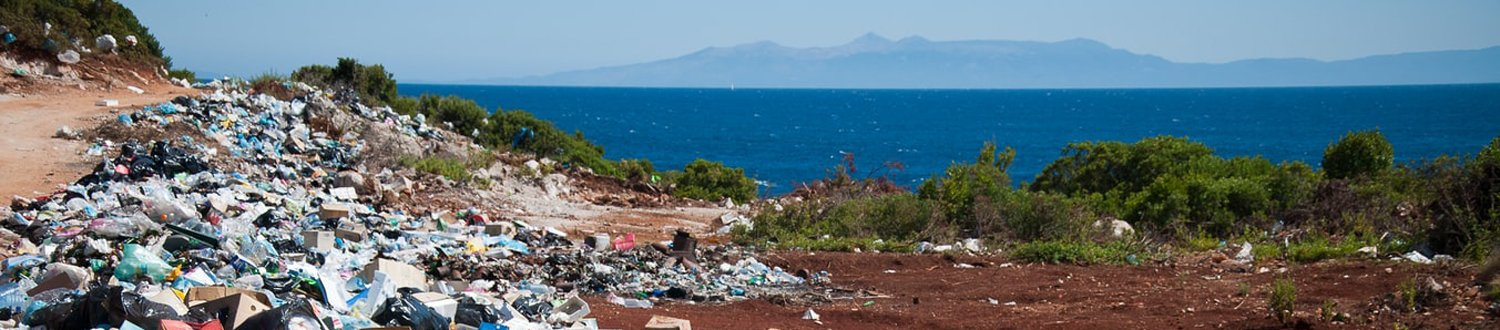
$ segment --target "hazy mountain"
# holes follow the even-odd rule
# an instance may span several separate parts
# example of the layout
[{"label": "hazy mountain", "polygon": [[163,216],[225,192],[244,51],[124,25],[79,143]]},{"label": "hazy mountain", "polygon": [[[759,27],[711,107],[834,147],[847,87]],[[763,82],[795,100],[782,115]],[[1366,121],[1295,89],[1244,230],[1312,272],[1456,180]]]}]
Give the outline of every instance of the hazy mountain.
[{"label": "hazy mountain", "polygon": [[980,88],[1147,87],[1213,87],[1429,84],[1500,82],[1500,47],[1472,50],[1439,51],[1383,55],[1343,61],[1321,61],[1306,59],[1256,59],[1219,64],[1177,63],[1152,55],[1134,53],[1083,38],[1056,42],[1001,41],[930,41],[917,36],[894,41],[870,33],[843,45],[833,47],[791,48],[767,41],[730,47],[713,47],[679,57],[652,62],[521,78],[484,80],[480,83],[527,85],[699,87]]}]

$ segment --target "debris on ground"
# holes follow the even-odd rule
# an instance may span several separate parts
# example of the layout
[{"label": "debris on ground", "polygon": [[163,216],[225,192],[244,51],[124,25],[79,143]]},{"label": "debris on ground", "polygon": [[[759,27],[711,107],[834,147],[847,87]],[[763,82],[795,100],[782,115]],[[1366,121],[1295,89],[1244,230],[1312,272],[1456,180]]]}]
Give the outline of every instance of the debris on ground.
[{"label": "debris on ground", "polygon": [[[568,231],[488,214],[472,205],[415,209],[407,198],[413,185],[409,171],[365,171],[362,162],[370,156],[372,145],[357,132],[330,130],[329,114],[371,122],[421,144],[442,141],[450,135],[428,126],[424,119],[399,114],[388,107],[370,108],[343,93],[328,93],[302,84],[287,84],[303,94],[288,101],[246,92],[237,84],[215,81],[198,98],[183,97],[118,115],[121,127],[189,127],[195,132],[144,141],[94,141],[87,153],[102,158],[92,171],[51,195],[12,198],[0,231],[4,269],[0,282],[0,317],[22,325],[56,329],[102,327],[151,329],[213,327],[238,328],[358,329],[380,327],[447,329],[459,325],[483,329],[597,328],[583,295],[605,296],[610,303],[645,309],[665,301],[711,303],[806,293],[813,282],[827,283],[827,272],[799,276],[757,261],[752,253],[735,246],[702,246],[690,232],[678,230],[669,242],[637,241],[636,235],[571,235]],[[648,328],[691,329],[687,320],[653,319]],[[64,126],[58,134],[74,138],[77,133]]]}]

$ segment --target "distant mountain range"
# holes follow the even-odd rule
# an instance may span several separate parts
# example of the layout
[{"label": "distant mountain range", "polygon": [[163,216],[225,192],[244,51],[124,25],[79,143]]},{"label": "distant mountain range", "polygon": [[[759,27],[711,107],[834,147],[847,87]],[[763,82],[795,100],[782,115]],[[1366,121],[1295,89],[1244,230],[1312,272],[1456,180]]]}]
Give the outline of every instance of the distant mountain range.
[{"label": "distant mountain range", "polygon": [[679,57],[659,61],[519,78],[487,79],[471,83],[517,85],[576,86],[703,87],[946,88],[1062,88],[1312,86],[1489,83],[1500,82],[1500,46],[1474,50],[1432,51],[1373,56],[1350,60],[1326,61],[1307,59],[1251,59],[1219,64],[1173,62],[1154,55],[1139,54],[1087,39],[1046,42],[981,40],[975,41],[931,41],[917,36],[894,41],[870,33],[843,45],[831,47],[793,48],[766,41],[729,47],[713,47]]}]

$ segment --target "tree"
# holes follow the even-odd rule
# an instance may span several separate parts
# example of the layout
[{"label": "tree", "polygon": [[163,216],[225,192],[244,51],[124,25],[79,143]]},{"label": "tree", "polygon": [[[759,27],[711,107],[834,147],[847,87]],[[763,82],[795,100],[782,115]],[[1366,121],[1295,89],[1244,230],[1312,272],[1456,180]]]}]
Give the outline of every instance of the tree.
[{"label": "tree", "polygon": [[1329,178],[1340,179],[1346,179],[1378,174],[1391,168],[1394,162],[1393,147],[1378,130],[1370,130],[1348,133],[1335,143],[1329,145],[1325,150],[1322,165],[1325,172]]}]

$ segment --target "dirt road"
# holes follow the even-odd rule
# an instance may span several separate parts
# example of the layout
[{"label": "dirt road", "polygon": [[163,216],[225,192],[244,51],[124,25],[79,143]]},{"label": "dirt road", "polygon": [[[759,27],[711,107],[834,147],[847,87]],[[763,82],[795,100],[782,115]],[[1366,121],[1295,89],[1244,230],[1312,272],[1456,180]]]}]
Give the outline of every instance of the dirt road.
[{"label": "dirt road", "polygon": [[[1005,265],[1007,261],[999,258],[960,258],[955,261],[934,255],[819,253],[772,253],[761,260],[790,269],[829,270],[837,287],[868,290],[884,297],[839,300],[810,307],[821,315],[821,324],[801,318],[808,306],[782,306],[761,299],[716,306],[669,303],[650,309],[625,309],[594,297],[590,302],[602,328],[640,329],[653,314],[688,319],[695,328],[712,329],[1176,329],[1205,328],[1250,329],[1281,328],[1391,328],[1396,322],[1411,328],[1497,329],[1500,325],[1484,311],[1486,303],[1462,295],[1449,298],[1449,304],[1416,313],[1375,312],[1402,281],[1430,276],[1462,292],[1473,271],[1389,261],[1335,261],[1288,268],[1298,287],[1295,310],[1300,323],[1286,325],[1269,317],[1266,300],[1268,286],[1277,272],[1257,274],[1219,271],[1210,265],[1136,266]],[[1351,314],[1350,324],[1336,325],[1319,319],[1318,309],[1330,300],[1337,311]]]},{"label": "dirt road", "polygon": [[[136,94],[127,90],[112,92],[69,90],[65,89],[51,92],[22,95],[0,95],[0,195],[7,199],[13,195],[29,197],[54,191],[91,170],[93,160],[87,160],[81,155],[89,142],[52,138],[57,129],[65,125],[80,131],[94,127],[102,120],[113,120],[109,109],[135,109],[145,105],[167,101],[178,95],[196,94],[195,90],[162,84],[145,87],[146,94]],[[95,102],[102,99],[117,99],[121,103],[115,107],[96,106]]]}]

